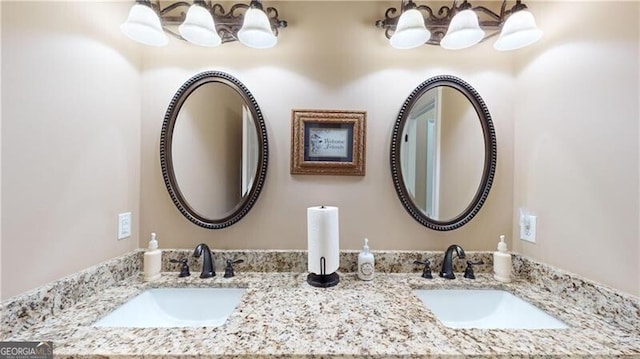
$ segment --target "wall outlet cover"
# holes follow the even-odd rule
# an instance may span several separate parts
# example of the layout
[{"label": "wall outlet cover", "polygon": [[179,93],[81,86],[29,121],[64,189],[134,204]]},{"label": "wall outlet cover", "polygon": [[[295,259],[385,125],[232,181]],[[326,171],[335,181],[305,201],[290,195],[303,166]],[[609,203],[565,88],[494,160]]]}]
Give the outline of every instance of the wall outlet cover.
[{"label": "wall outlet cover", "polygon": [[118,240],[120,240],[128,238],[131,236],[131,227],[132,225],[131,212],[128,212],[124,213],[120,213],[118,216]]},{"label": "wall outlet cover", "polygon": [[530,215],[524,215],[521,221],[520,226],[520,239],[528,242],[535,243],[536,239],[535,240],[536,234],[536,216]]}]

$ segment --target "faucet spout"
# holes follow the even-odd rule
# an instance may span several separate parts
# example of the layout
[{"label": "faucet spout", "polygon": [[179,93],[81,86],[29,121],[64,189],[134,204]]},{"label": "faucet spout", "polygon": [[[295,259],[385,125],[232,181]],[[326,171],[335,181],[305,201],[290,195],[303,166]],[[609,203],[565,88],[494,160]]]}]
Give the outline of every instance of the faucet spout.
[{"label": "faucet spout", "polygon": [[465,253],[462,247],[458,245],[454,244],[449,246],[445,252],[444,258],[441,271],[440,270],[439,276],[448,279],[455,279],[455,276],[453,272],[453,252],[455,251],[459,259],[460,258],[465,258]]},{"label": "faucet spout", "polygon": [[203,243],[196,245],[193,256],[198,259],[203,254],[203,261],[202,270],[200,278],[207,278],[214,277],[216,274],[214,268],[211,251],[207,245]]}]

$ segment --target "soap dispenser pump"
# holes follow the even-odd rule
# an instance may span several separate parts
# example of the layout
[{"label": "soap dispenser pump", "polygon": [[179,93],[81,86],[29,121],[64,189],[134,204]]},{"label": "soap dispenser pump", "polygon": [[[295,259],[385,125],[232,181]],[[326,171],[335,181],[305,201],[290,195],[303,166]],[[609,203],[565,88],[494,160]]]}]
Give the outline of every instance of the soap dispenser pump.
[{"label": "soap dispenser pump", "polygon": [[362,252],[359,253],[358,258],[358,268],[357,273],[358,277],[362,280],[372,280],[374,277],[374,272],[375,262],[373,254],[370,251],[368,244],[368,240],[369,239],[365,238]]},{"label": "soap dispenser pump", "polygon": [[145,281],[153,281],[161,277],[161,252],[158,248],[158,243],[156,239],[156,233],[152,233],[151,238],[148,244],[148,249],[144,252],[143,266],[143,270],[144,274],[143,276]]},{"label": "soap dispenser pump", "polygon": [[512,260],[511,256],[507,251],[507,246],[504,240],[505,236],[500,234],[500,242],[498,243],[497,250],[493,255],[494,275],[495,279],[501,282],[511,282],[511,276]]}]

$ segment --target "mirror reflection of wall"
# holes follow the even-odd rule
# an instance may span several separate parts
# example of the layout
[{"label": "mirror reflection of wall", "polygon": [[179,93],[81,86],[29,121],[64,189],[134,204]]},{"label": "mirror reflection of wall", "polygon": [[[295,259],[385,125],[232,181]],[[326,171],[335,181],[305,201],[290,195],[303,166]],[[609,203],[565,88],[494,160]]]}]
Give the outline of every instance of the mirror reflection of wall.
[{"label": "mirror reflection of wall", "polygon": [[[251,184],[256,169],[257,143],[255,126],[241,96],[233,89],[225,84],[212,82],[203,85],[189,95],[179,112],[174,131],[172,151],[176,180],[182,193],[194,211],[207,218],[219,218],[225,216],[238,205],[247,191],[247,183]],[[243,159],[251,160],[252,164],[243,165]],[[243,139],[249,138],[254,144],[248,144]],[[246,151],[256,151],[255,155]],[[252,126],[247,130],[246,125]]]},{"label": "mirror reflection of wall", "polygon": [[483,132],[478,115],[468,99],[456,89],[447,87],[443,88],[441,159],[441,180],[440,197],[448,200],[440,202],[440,219],[450,219],[461,213],[469,204],[478,190],[482,176],[485,157]]},{"label": "mirror reflection of wall", "polygon": [[415,205],[427,216],[435,220],[448,220],[457,216],[465,210],[477,192],[481,181],[484,163],[484,140],[482,127],[475,109],[466,96],[456,89],[445,86],[438,86],[424,93],[413,105],[403,129],[400,151],[402,173],[405,186]]}]

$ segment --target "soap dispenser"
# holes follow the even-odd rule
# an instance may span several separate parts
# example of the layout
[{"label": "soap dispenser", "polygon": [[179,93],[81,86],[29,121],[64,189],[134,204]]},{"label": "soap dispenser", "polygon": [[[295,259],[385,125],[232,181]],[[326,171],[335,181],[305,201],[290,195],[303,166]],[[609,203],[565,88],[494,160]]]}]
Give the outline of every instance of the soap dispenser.
[{"label": "soap dispenser", "polygon": [[372,280],[374,277],[374,270],[375,262],[373,254],[369,251],[368,240],[369,239],[365,238],[362,252],[359,253],[358,258],[358,266],[357,273],[358,277],[362,280]]},{"label": "soap dispenser", "polygon": [[151,238],[148,244],[148,249],[144,252],[143,266],[143,270],[144,274],[143,276],[145,281],[152,281],[160,278],[161,266],[161,252],[158,248],[158,243],[156,239],[156,233],[152,233]]},{"label": "soap dispenser", "polygon": [[500,242],[498,243],[497,250],[493,255],[494,275],[495,279],[501,282],[511,282],[511,276],[512,260],[511,256],[507,251],[507,246],[504,240],[505,236],[500,234]]}]

